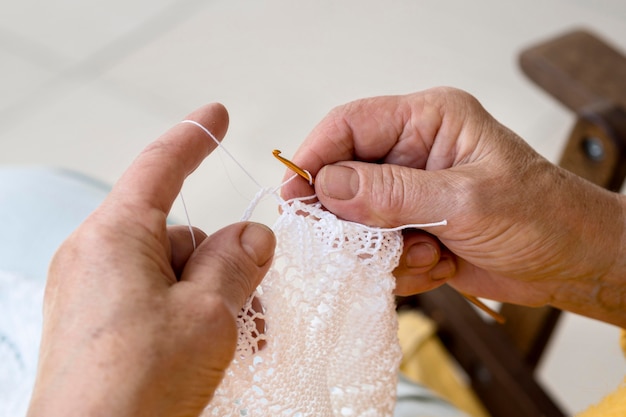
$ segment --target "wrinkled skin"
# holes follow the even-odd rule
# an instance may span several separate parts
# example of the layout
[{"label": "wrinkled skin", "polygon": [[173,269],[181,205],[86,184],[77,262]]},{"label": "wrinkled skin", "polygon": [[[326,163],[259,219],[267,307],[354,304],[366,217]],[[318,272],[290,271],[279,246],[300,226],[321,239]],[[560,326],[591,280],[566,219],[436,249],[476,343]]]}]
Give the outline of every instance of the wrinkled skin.
[{"label": "wrinkled skin", "polygon": [[[509,302],[534,306],[550,304],[623,326],[626,322],[623,284],[626,268],[624,261],[624,197],[595,186],[550,163],[530,148],[521,138],[499,123],[470,94],[450,88],[438,88],[405,96],[376,97],[357,101],[335,108],[318,124],[293,157],[293,162],[310,171],[315,178],[315,192],[323,205],[341,218],[374,226],[393,227],[405,224],[425,223],[446,219],[449,225],[428,229],[429,233],[413,230],[405,234],[405,249],[402,260],[396,271],[398,294],[410,294],[425,291],[447,283],[464,293]],[[282,190],[285,198],[309,195],[313,192],[305,180],[291,182]]]}]

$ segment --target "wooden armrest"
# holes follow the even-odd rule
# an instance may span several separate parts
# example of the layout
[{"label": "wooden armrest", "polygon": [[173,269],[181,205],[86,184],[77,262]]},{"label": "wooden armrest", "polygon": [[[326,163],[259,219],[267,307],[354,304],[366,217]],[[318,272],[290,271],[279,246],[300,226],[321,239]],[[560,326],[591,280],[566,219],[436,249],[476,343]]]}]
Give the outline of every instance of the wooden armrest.
[{"label": "wooden armrest", "polygon": [[619,50],[588,30],[576,30],[524,50],[520,56],[520,66],[527,76],[546,91],[576,113],[593,104],[600,102],[612,102],[626,110],[626,57]]}]

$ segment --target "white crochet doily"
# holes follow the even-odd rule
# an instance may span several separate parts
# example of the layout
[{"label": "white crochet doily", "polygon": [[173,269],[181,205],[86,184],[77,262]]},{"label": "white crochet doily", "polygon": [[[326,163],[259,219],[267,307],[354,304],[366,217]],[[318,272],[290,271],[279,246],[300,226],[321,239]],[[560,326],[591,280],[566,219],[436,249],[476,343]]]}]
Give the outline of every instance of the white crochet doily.
[{"label": "white crochet doily", "polygon": [[243,310],[238,322],[240,333],[235,359],[203,416],[251,416],[328,417],[341,416],[380,417],[392,415],[395,402],[398,368],[401,357],[397,336],[397,324],[393,291],[395,284],[392,274],[402,251],[401,232],[380,230],[341,220],[316,204],[310,205],[296,199],[282,205],[282,213],[274,227],[277,240],[276,254],[271,269]]}]

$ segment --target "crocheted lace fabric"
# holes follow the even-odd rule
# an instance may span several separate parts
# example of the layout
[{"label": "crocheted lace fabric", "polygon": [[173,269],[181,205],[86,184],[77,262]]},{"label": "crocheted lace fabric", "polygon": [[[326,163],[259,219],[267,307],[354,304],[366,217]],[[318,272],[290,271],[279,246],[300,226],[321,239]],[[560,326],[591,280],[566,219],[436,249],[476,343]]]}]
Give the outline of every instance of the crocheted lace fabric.
[{"label": "crocheted lace fabric", "polygon": [[240,334],[235,358],[211,403],[202,416],[282,416],[299,417],[352,416],[371,417],[392,416],[395,402],[397,374],[401,353],[397,339],[397,323],[392,292],[395,282],[391,273],[397,264],[402,250],[401,232],[384,231],[340,220],[316,204],[311,205],[293,199],[282,206],[282,213],[274,227],[277,240],[277,247],[273,266],[245,307],[238,320]]}]

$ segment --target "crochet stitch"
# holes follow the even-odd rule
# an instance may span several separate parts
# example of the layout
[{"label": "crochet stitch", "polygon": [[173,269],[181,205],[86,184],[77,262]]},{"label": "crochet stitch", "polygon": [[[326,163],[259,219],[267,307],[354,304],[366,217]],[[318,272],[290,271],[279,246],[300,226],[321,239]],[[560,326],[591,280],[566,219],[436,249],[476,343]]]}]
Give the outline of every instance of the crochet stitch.
[{"label": "crochet stitch", "polygon": [[394,409],[398,367],[401,357],[397,336],[397,322],[393,293],[395,282],[392,273],[402,252],[401,232],[376,229],[341,220],[317,204],[306,204],[298,199],[282,203],[282,213],[274,227],[277,243],[274,262],[268,274],[248,302],[238,319],[239,337],[235,358],[209,406],[202,416],[237,416],[344,417],[355,416],[372,417],[391,416]]}]

